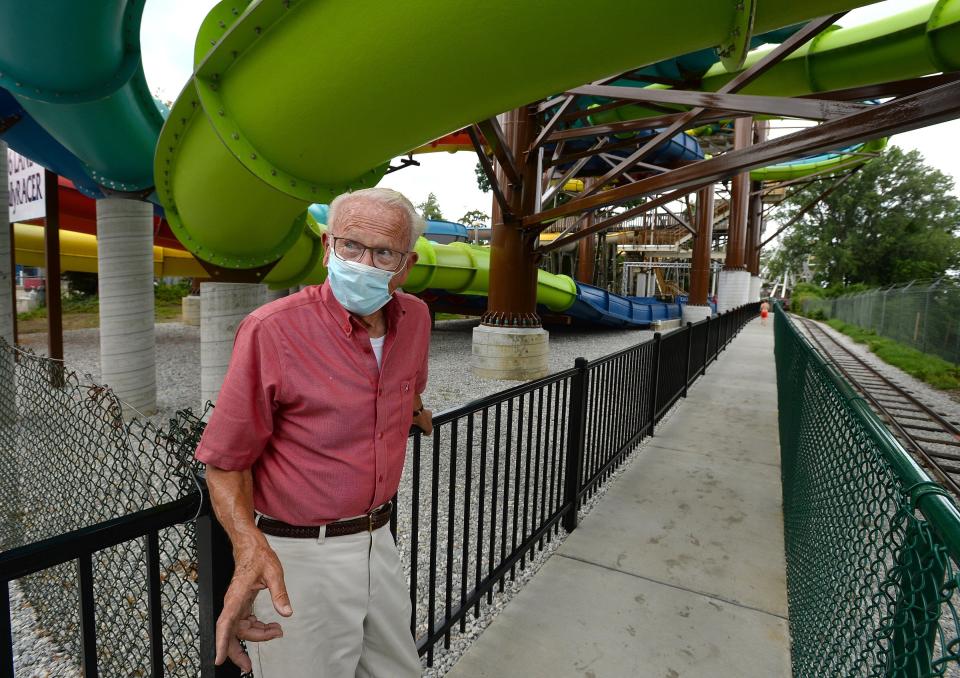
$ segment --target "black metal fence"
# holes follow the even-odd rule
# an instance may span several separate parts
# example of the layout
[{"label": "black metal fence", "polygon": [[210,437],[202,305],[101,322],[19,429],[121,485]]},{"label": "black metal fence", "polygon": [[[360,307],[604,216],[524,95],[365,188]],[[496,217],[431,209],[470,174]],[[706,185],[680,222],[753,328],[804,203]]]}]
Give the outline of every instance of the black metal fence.
[{"label": "black metal fence", "polygon": [[[413,431],[392,528],[408,572],[412,610],[410,625],[420,651],[431,666],[438,643],[448,647],[457,628],[463,633],[471,613],[476,618],[545,545],[577,527],[579,510],[675,403],[744,325],[758,313],[758,304],[751,304],[711,319],[692,324],[594,361],[578,360],[573,368],[507,390],[436,416],[432,438]],[[84,525],[37,543],[19,545],[0,555],[0,580],[4,583],[64,563],[76,563],[79,594],[79,645],[77,660],[88,676],[113,675],[103,648],[116,645],[110,638],[115,629],[96,616],[104,596],[124,598],[123,579],[104,589],[98,582],[106,574],[95,567],[97,555],[123,548],[136,571],[123,570],[126,583],[145,603],[130,606],[134,629],[129,651],[139,653],[137,675],[218,676],[239,675],[233,666],[213,668],[214,623],[232,572],[231,548],[208,506],[194,490],[108,521]],[[182,639],[168,619],[161,593],[170,589],[162,552],[164,530],[184,529],[184,520],[191,529],[179,545],[192,554],[183,564],[195,586],[179,586],[173,592],[181,609],[195,611],[193,619],[181,621],[188,637]],[[202,422],[185,414],[186,427],[171,421],[172,432],[160,432],[161,440],[176,441],[178,468],[189,458],[202,430]],[[14,672],[8,588],[0,596],[0,674]],[[190,662],[170,655],[173,647],[190,655]],[[10,482],[8,494],[15,500],[17,482]],[[138,589],[130,582],[142,578],[146,584]],[[124,624],[113,614],[110,625]]]}]

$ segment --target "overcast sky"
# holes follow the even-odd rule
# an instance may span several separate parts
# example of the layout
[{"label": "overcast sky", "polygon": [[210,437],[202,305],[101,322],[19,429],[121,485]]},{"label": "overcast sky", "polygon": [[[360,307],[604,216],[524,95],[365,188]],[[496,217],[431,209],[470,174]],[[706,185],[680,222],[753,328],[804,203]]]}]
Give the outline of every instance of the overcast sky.
[{"label": "overcast sky", "polygon": [[[192,70],[193,43],[198,27],[216,0],[147,0],[143,18],[141,35],[144,66],[150,88],[160,98],[171,101],[175,99]],[[472,153],[433,153],[416,156],[422,166],[402,170],[385,177],[380,185],[392,187],[404,193],[415,203],[423,202],[429,192],[435,193],[446,218],[456,220],[469,210],[477,209],[489,213],[492,197],[477,190],[474,172],[477,157]],[[955,184],[960,175],[960,145],[956,142],[960,136],[960,119],[893,137],[893,143],[907,149],[917,149],[924,155],[928,163],[954,178]],[[922,4],[928,4],[923,0],[887,0],[851,12],[839,23],[844,26],[867,22]]]}]

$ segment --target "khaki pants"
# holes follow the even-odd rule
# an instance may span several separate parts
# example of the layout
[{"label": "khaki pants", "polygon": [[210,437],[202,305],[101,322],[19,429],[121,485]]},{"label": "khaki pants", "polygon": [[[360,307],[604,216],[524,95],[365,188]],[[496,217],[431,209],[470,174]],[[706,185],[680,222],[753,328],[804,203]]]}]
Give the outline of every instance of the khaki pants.
[{"label": "khaki pants", "polygon": [[283,637],[262,643],[248,643],[255,676],[262,678],[410,678],[422,675],[421,665],[409,628],[411,609],[408,590],[395,544],[388,526],[378,530],[320,540],[265,536],[281,562],[293,612],[293,617],[283,618],[275,611],[268,591],[262,590],[254,601],[254,614],[263,622],[279,622],[283,629]]}]

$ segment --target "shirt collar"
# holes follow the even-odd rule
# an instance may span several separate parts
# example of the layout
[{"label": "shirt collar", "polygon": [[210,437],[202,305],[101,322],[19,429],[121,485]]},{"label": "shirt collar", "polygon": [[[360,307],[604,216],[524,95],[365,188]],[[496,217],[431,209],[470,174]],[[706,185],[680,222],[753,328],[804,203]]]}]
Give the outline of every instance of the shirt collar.
[{"label": "shirt collar", "polygon": [[[344,333],[349,336],[354,330],[356,326],[362,326],[359,318],[345,309],[334,295],[328,281],[326,279],[320,288],[320,296],[324,306],[331,315],[333,319]],[[398,297],[402,293],[398,289],[384,307],[386,315],[388,329],[395,327],[406,311]]]}]

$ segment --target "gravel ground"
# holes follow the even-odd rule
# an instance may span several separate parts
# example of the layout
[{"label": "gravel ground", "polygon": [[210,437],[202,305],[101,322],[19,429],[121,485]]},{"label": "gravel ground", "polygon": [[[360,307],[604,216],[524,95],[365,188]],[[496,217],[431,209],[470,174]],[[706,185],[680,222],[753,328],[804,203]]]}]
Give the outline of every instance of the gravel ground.
[{"label": "gravel ground", "polygon": [[[469,369],[473,328],[480,323],[476,320],[437,321],[431,340],[430,359],[430,379],[423,400],[436,413],[507,388],[521,382],[491,380],[473,376]],[[157,323],[156,328],[158,384],[158,413],[148,419],[161,423],[174,415],[175,410],[189,407],[197,411],[200,405],[200,355],[199,328],[178,323]],[[651,338],[653,332],[633,329],[578,329],[560,327],[550,329],[550,372],[554,373],[572,367],[577,356],[592,360]],[[93,328],[64,332],[64,353],[67,366],[81,375],[90,375],[97,384],[100,378],[99,351],[99,329]],[[46,333],[36,333],[20,336],[20,344],[42,355],[46,355]]]},{"label": "gravel ground", "polygon": [[[459,453],[446,447],[435,468],[430,458],[428,442],[424,447],[420,489],[421,509],[426,516],[430,505],[431,482],[434,472],[440,479],[438,495],[438,518],[435,531],[438,556],[436,610],[442,610],[446,602],[442,583],[450,579],[454,598],[460,590],[462,566],[467,561],[468,584],[472,582],[477,555],[463,535],[464,491],[466,484],[466,422],[457,426],[461,442]],[[438,321],[431,341],[429,385],[423,400],[437,413],[520,383],[480,379],[468,371],[472,332],[478,321]],[[199,329],[177,323],[157,324],[158,413],[149,419],[161,424],[183,407],[199,408]],[[633,330],[588,330],[563,327],[551,330],[551,373],[571,368],[576,357],[595,359],[651,338],[652,332]],[[474,440],[471,485],[474,489],[470,502],[474,517],[479,512],[478,497],[482,492],[489,510],[494,494],[490,485],[495,474],[499,481],[498,512],[526,517],[527,502],[519,490],[529,479],[546,481],[548,465],[553,470],[559,457],[549,464],[544,455],[541,476],[527,463],[521,467],[519,451],[514,453],[515,466],[494,468],[488,456],[486,490],[476,484],[480,473],[479,444]],[[454,632],[450,651],[437,647],[436,665],[427,675],[442,675],[512,596],[562,541],[562,532],[533,555],[526,566],[495,595],[493,605],[481,607],[480,619],[470,619],[465,633]],[[33,633],[32,609],[24,605],[14,605],[13,625],[17,632],[19,675],[44,676],[72,676],[69,660],[60,656],[47,640]],[[67,331],[64,337],[66,366],[99,381],[99,333],[97,329]],[[432,533],[428,519],[419,523],[418,626],[425,630],[429,568],[421,557]],[[398,539],[410,575],[410,512],[401,510],[398,523]],[[46,337],[42,333],[22,336],[21,343],[38,353],[45,353]],[[409,459],[400,490],[401,506],[414,494]],[[498,439],[505,449],[505,424],[497,435],[490,433],[489,450]],[[553,415],[548,402],[545,408],[537,410],[536,422]],[[524,462],[533,457],[537,447],[527,439]],[[460,488],[451,511],[448,487]],[[481,521],[488,535],[492,529],[489,514]],[[446,552],[452,542],[454,555],[447,568]],[[459,454],[460,459],[451,475],[451,461]],[[509,497],[504,495],[504,488],[512,484]],[[530,400],[528,418],[534,406]],[[515,400],[514,411],[521,405]],[[455,518],[448,524],[448,514]],[[591,505],[602,492],[595,494]]]}]

